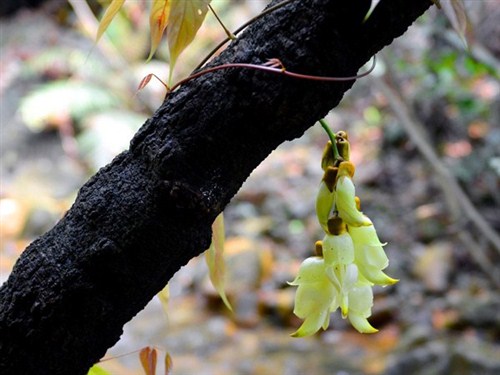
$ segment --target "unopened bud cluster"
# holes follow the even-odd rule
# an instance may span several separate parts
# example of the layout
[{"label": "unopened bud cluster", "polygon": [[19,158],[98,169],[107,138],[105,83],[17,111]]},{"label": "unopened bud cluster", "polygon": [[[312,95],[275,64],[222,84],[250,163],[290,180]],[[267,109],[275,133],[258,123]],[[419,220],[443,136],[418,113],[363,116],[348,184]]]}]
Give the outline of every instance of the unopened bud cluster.
[{"label": "unopened bud cluster", "polygon": [[378,332],[368,321],[373,303],[373,285],[387,286],[398,282],[381,271],[388,266],[388,259],[371,220],[360,211],[360,199],[356,197],[353,179],[355,167],[349,160],[349,145],[347,132],[341,131],[336,134],[335,141],[339,156],[335,158],[330,141],[325,148],[322,160],[323,178],[320,184],[316,202],[316,212],[318,220],[325,233],[323,240],[316,243],[316,255],[305,259],[299,269],[298,275],[290,284],[299,287],[296,292],[294,314],[305,321],[292,336],[299,337],[315,334],[320,328],[326,329],[329,324],[330,314],[339,308],[344,319],[348,319],[355,329],[362,333]]}]

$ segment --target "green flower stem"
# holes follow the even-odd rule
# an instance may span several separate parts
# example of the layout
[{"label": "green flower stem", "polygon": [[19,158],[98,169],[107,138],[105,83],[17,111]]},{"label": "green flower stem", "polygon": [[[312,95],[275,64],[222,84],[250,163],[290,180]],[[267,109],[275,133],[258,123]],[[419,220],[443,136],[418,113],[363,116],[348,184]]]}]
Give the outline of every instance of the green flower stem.
[{"label": "green flower stem", "polygon": [[336,135],[333,133],[324,119],[320,119],[319,121],[321,125],[325,131],[328,135],[332,144],[332,148],[333,154],[335,160],[339,160],[340,158],[336,143]]}]

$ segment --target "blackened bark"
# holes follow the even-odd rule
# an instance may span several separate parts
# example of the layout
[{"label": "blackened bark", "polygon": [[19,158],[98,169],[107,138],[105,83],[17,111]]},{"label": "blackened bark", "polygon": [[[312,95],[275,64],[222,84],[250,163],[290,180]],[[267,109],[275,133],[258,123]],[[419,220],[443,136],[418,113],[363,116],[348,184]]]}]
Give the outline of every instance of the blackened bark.
[{"label": "blackened bark", "polygon": [[[281,143],[299,136],[338,103],[353,83],[324,83],[296,80],[259,71],[233,68],[206,75],[191,81],[172,94],[132,139],[130,150],[121,154],[109,165],[101,170],[83,186],[74,205],[56,226],[29,246],[16,264],[10,277],[0,290],[0,374],[84,374],[120,337],[123,327],[168,281],[179,268],[208,247],[211,223],[258,164]],[[328,76],[352,76],[378,51],[406,30],[411,23],[431,5],[430,0],[383,0],[367,23],[361,23],[370,1],[298,0],[256,22],[213,63],[240,62],[262,64],[269,58],[279,58],[288,70],[309,74]]]}]

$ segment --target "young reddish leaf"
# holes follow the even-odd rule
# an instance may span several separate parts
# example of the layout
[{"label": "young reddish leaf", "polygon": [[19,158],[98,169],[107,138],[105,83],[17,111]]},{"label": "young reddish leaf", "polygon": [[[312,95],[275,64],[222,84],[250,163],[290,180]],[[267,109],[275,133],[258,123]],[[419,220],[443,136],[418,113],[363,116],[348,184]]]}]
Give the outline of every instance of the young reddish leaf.
[{"label": "young reddish leaf", "polygon": [[96,42],[99,40],[102,35],[109,25],[112,20],[115,16],[124,3],[126,1],[124,0],[112,0],[111,4],[108,7],[105,12],[103,17],[100,22],[97,33],[96,38]]},{"label": "young reddish leaf", "polygon": [[152,348],[148,346],[141,349],[140,354],[139,353],[141,363],[146,375],[154,375],[156,374],[157,352],[155,348]]},{"label": "young reddish leaf", "polygon": [[208,10],[208,5],[211,0],[171,0],[168,30],[167,36],[170,54],[170,80],[174,66],[178,57],[182,52],[193,40],[205,17]]},{"label": "young reddish leaf", "polygon": [[149,73],[142,79],[138,87],[137,91],[139,91],[145,88],[149,83],[154,76],[159,82],[163,84],[167,90],[168,92],[169,90],[169,89],[168,85],[163,82],[158,76],[153,73]]},{"label": "young reddish leaf", "polygon": [[165,356],[165,375],[170,375],[173,368],[173,362],[171,357],[169,353],[167,352]]},{"label": "young reddish leaf", "polygon": [[137,90],[139,91],[145,88],[150,81],[154,75],[153,73],[149,73],[142,79],[139,85]]},{"label": "young reddish leaf", "polygon": [[212,242],[209,248],[205,253],[206,262],[209,269],[209,275],[211,282],[223,301],[227,308],[232,311],[232,308],[224,291],[225,280],[224,244],[225,239],[224,230],[224,225],[223,214],[221,213],[215,220],[212,226]]},{"label": "young reddish leaf", "polygon": [[150,15],[150,26],[151,46],[150,55],[149,53],[148,62],[152,57],[157,49],[169,20],[170,6],[170,0],[154,0],[151,8]]},{"label": "young reddish leaf", "polygon": [[466,38],[466,30],[468,21],[467,16],[464,5],[462,0],[440,0],[441,7],[452,26],[459,36],[467,49],[467,45],[468,46]]}]

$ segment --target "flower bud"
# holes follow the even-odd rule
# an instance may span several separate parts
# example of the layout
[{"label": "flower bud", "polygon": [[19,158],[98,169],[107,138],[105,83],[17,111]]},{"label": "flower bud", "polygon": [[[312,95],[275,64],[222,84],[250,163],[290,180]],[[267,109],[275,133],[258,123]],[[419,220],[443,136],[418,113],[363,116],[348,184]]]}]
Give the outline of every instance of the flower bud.
[{"label": "flower bud", "polygon": [[342,139],[346,141],[348,141],[348,133],[345,131],[343,130],[338,131],[335,135],[337,140],[338,139]]},{"label": "flower bud", "polygon": [[348,141],[341,138],[338,138],[336,143],[339,154],[341,158],[345,161],[349,161],[350,159],[350,145]]},{"label": "flower bud", "polygon": [[328,167],[334,167],[335,165],[335,161],[332,146],[332,144],[329,140],[323,150],[322,158],[321,162],[321,166],[324,171],[326,171]]},{"label": "flower bud", "polygon": [[[371,225],[371,222],[356,208],[355,193],[355,187],[350,177],[344,174],[339,176],[336,184],[335,197],[335,204],[339,215],[347,225],[357,227]],[[340,167],[339,169],[339,175],[340,173]]]},{"label": "flower bud", "polygon": [[321,181],[318,192],[316,198],[316,214],[319,222],[326,233],[328,231],[328,227],[327,222],[333,207],[335,203],[335,195],[328,187],[325,181]]},{"label": "flower bud", "polygon": [[358,283],[349,293],[349,307],[348,318],[355,329],[361,333],[376,333],[378,330],[371,326],[367,319],[371,314],[371,309],[373,305],[373,293],[372,289],[369,285],[365,285]]}]

